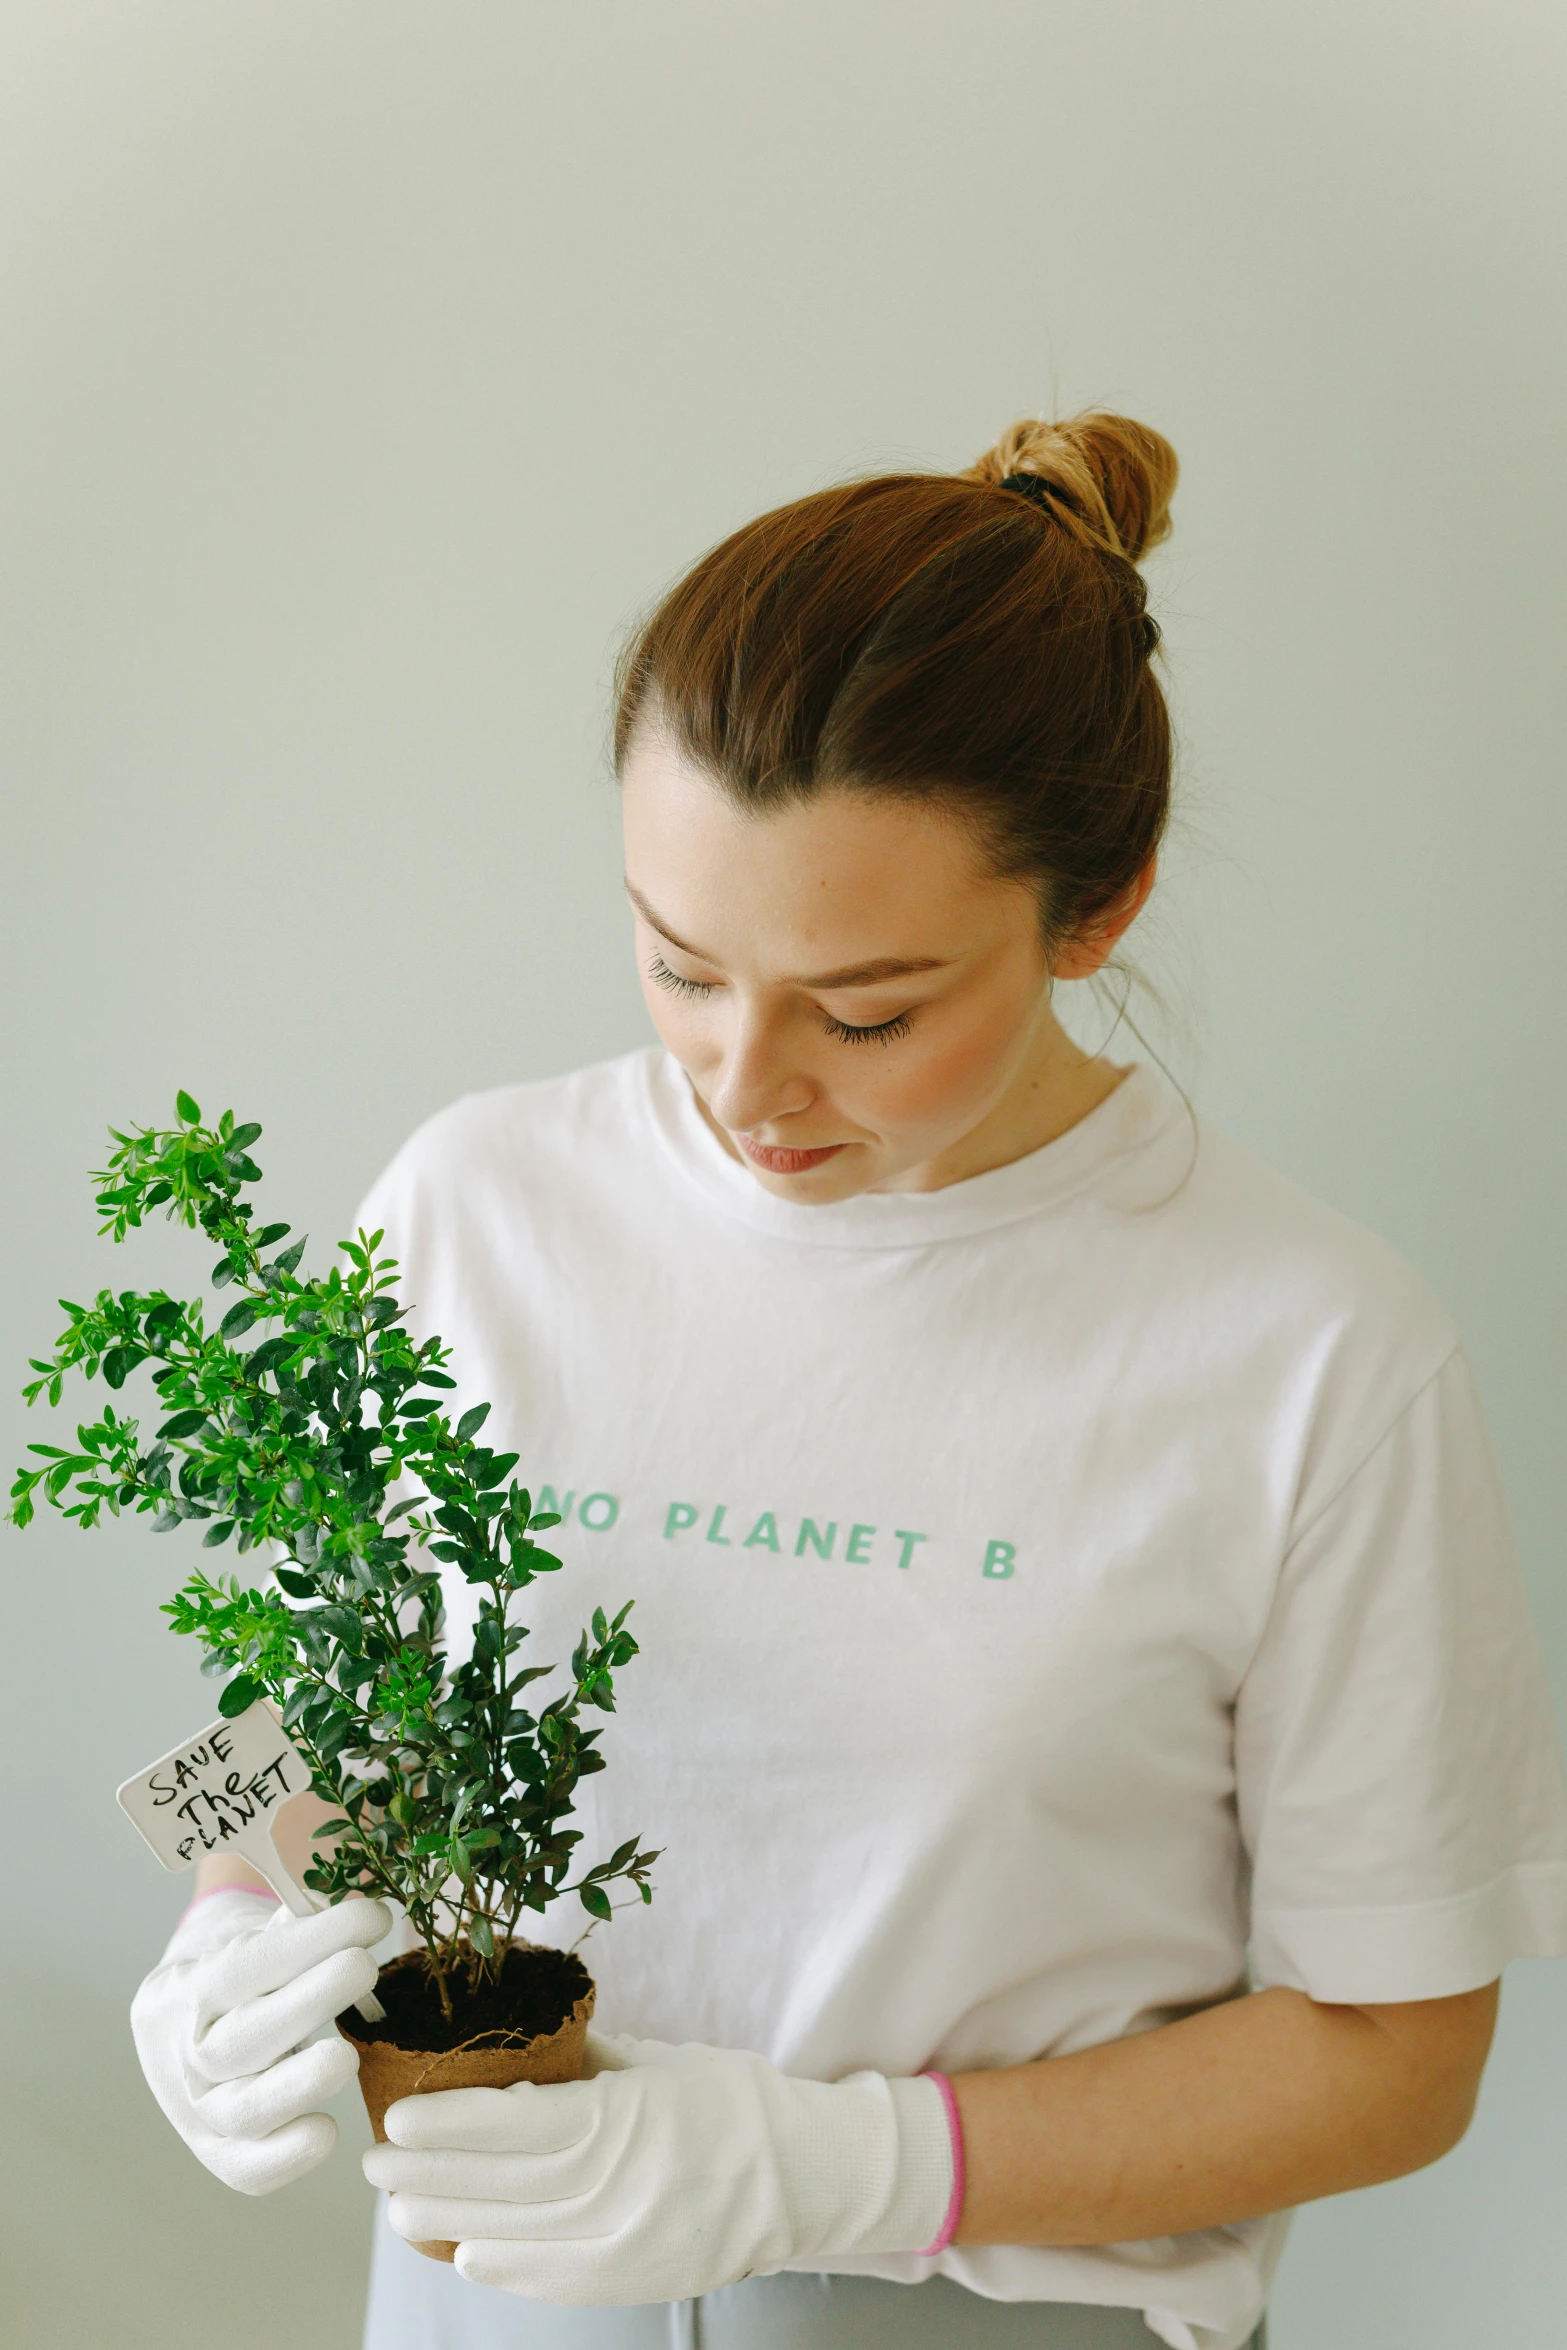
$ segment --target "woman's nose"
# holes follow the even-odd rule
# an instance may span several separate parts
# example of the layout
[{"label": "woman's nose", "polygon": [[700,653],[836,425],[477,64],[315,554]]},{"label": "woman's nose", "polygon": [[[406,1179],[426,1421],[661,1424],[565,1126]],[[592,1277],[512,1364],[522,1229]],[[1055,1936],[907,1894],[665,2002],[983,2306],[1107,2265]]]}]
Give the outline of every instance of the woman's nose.
[{"label": "woman's nose", "polygon": [[808,1108],[816,1092],[808,1074],[791,1065],[785,1038],[778,1026],[743,1014],[726,1046],[718,1068],[709,1083],[707,1102],[712,1113],[730,1131],[745,1132]]}]

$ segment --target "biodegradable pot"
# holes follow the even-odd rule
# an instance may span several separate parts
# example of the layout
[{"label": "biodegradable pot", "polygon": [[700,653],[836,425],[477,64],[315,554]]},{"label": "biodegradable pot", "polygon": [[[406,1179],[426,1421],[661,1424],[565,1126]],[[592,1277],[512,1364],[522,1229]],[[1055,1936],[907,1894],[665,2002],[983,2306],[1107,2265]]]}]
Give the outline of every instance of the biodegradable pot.
[{"label": "biodegradable pot", "polygon": [[[466,2001],[459,1990],[452,2022],[441,2014],[435,1989],[417,1952],[398,1957],[381,1970],[376,1989],[388,2012],[385,2022],[370,2025],[352,2008],[337,2017],[337,2029],[358,2051],[360,2086],[376,2141],[385,2142],[384,2115],[392,2102],[417,2093],[465,2087],[505,2088],[523,2080],[548,2085],[578,2079],[583,2072],[587,2026],[594,2009],[595,1988],[583,1963],[572,1954],[519,1942],[512,1944],[499,1985],[489,1986],[479,2002]],[[417,2242],[413,2248],[438,2261],[454,2262],[456,2242]]]}]

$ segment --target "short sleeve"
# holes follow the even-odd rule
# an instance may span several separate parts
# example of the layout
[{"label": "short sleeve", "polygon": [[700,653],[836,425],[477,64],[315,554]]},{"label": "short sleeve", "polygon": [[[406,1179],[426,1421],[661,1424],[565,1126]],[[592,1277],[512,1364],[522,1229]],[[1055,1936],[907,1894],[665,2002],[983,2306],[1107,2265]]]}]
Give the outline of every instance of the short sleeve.
[{"label": "short sleeve", "polygon": [[1236,1701],[1236,1758],[1240,1825],[1250,1862],[1253,1978],[1333,2002],[1390,2002],[1449,1996],[1493,1980],[1512,1957],[1567,1954],[1567,1791],[1541,1659],[1491,1450],[1466,1360],[1457,1350],[1418,1394],[1347,1483],[1292,1542],[1262,1638]]}]

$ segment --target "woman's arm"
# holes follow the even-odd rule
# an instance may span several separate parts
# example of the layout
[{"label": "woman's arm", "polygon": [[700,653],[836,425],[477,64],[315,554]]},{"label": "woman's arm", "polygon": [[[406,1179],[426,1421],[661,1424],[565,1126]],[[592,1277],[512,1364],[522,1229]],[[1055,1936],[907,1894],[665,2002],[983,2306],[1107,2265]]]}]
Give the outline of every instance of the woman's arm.
[{"label": "woman's arm", "polygon": [[1457,2143],[1470,2121],[1496,2018],[1499,1984],[1452,1997],[1387,2005],[1327,2006],[1289,1989],[1271,1988],[1145,2033],[1063,2058],[952,2077],[965,2133],[967,2181],[960,2244],[1084,2245],[1139,2240],[1221,2225],[1405,2174],[1437,2159]]}]

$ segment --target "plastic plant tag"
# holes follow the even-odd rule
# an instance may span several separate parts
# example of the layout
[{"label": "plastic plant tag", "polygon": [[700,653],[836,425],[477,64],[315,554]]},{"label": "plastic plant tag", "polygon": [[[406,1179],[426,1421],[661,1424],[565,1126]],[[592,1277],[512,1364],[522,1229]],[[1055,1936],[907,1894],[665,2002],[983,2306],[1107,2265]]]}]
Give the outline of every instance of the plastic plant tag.
[{"label": "plastic plant tag", "polygon": [[[311,1769],[265,1703],[258,1701],[232,1718],[218,1720],[120,1784],[116,1800],[166,1869],[178,1873],[206,1852],[228,1852],[247,1861],[295,1916],[314,1915],[323,1905],[290,1875],[275,1846],[271,1826],[282,1804],[311,1785]],[[385,2012],[368,1993],[358,2009],[372,2021]]]}]

